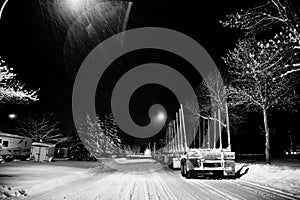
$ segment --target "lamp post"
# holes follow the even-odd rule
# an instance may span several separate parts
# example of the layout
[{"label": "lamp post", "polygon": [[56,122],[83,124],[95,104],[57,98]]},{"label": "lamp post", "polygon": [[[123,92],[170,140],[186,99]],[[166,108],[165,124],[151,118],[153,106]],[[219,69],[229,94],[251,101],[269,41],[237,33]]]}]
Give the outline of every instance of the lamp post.
[{"label": "lamp post", "polygon": [[12,113],[8,115],[8,118],[12,120],[16,119],[17,117],[18,116],[14,113]]},{"label": "lamp post", "polygon": [[161,122],[165,122],[166,118],[167,118],[166,114],[162,111],[159,111],[156,116],[155,119],[156,117],[156,121]]}]

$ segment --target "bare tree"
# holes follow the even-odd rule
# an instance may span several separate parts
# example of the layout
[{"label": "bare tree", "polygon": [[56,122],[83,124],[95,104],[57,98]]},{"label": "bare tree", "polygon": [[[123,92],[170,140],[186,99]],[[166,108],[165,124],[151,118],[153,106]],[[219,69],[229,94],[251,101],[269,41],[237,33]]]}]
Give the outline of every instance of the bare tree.
[{"label": "bare tree", "polygon": [[196,90],[197,100],[197,102],[194,102],[190,101],[186,102],[186,107],[192,114],[190,121],[194,122],[192,121],[198,122],[198,121],[200,117],[205,119],[218,120],[210,116],[210,113],[212,109],[220,109],[223,111],[227,110],[226,109],[226,98],[227,100],[226,88],[224,87],[223,80],[219,80],[220,76],[215,76],[214,73],[210,73],[212,74],[209,74],[205,81],[204,81],[200,84]]},{"label": "bare tree", "polygon": [[5,102],[15,103],[26,103],[30,101],[37,101],[38,99],[37,95],[37,91],[24,89],[24,84],[21,84],[17,79],[16,81],[16,76],[17,75],[12,72],[13,69],[8,67],[5,62],[5,61],[0,58],[0,99],[1,103],[7,103]]},{"label": "bare tree", "polygon": [[[300,47],[300,29],[299,10],[294,10],[287,0],[267,0],[267,2],[263,5],[233,14],[227,15],[226,20],[221,22],[223,26],[233,28],[237,28],[241,30],[246,33],[246,36],[257,36],[264,32],[264,36],[271,35],[269,39],[269,43],[275,46],[279,44],[276,49],[282,52],[280,57],[275,55],[279,62],[283,61],[279,67],[282,69],[281,77],[289,75],[300,71],[300,61],[299,57]],[[267,32],[271,30],[271,34]]]},{"label": "bare tree", "polygon": [[223,80],[221,76],[216,76],[214,71],[207,76],[206,81],[204,81],[200,84],[196,90],[197,98],[197,102],[190,101],[186,102],[186,108],[193,114],[189,117],[189,121],[193,123],[199,123],[199,119],[201,118],[214,121],[219,121],[219,119],[210,116],[211,110],[215,110],[219,109],[226,115],[225,119],[226,124],[220,122],[222,126],[227,128],[227,134],[230,135],[230,129],[236,130],[239,125],[243,122],[245,112],[238,108],[227,102],[228,100],[228,89]]},{"label": "bare tree", "polygon": [[279,59],[285,54],[284,50],[280,51],[277,44],[273,44],[255,41],[257,40],[251,37],[250,39],[240,40],[233,50],[228,52],[226,57],[222,59],[229,68],[229,73],[232,80],[228,89],[228,98],[231,106],[239,106],[244,105],[249,110],[262,112],[263,116],[264,128],[266,142],[265,143],[265,151],[267,164],[271,162],[270,155],[270,144],[268,120],[268,112],[270,108],[288,109],[292,109],[297,100],[297,96],[293,88],[295,80],[282,75],[283,73],[280,67],[285,60]]},{"label": "bare tree", "polygon": [[62,133],[60,132],[59,123],[54,113],[48,112],[46,112],[42,114],[31,115],[31,114],[22,119],[18,120],[18,128],[17,126],[16,130],[18,133],[31,138],[36,142],[44,142],[55,141],[63,137]]}]

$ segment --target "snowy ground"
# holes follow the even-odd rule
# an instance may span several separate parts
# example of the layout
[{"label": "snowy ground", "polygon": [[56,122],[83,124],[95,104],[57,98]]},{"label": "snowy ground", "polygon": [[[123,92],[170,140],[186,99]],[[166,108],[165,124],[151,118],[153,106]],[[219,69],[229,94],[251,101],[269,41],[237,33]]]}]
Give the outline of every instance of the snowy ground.
[{"label": "snowy ground", "polygon": [[[85,172],[90,168],[96,166],[96,163],[90,162],[76,162],[72,161],[58,162],[54,162],[50,164],[24,161],[17,161],[1,164],[0,165],[0,199],[5,196],[3,193],[7,194],[6,196],[25,196],[34,194],[42,192],[64,184],[84,177],[89,175]],[[21,190],[25,190],[25,194],[20,194]]]},{"label": "snowy ground", "polygon": [[[274,160],[271,165],[266,165],[261,162],[256,162],[246,163],[247,167],[244,168],[249,168],[248,173],[241,177],[241,180],[245,180],[258,183],[266,186],[278,189],[284,191],[292,193],[300,196],[300,160]],[[244,163],[237,164],[238,168],[246,164]]]},{"label": "snowy ground", "polygon": [[[59,199],[151,199],[214,199],[216,200],[223,199],[295,199],[300,198],[300,196],[292,196],[251,183],[254,182],[291,192],[300,195],[299,173],[300,167],[293,165],[288,167],[283,165],[275,166],[268,166],[261,164],[251,163],[241,171],[245,170],[249,167],[248,172],[239,179],[233,180],[208,180],[199,178],[191,180],[186,179],[181,176],[179,171],[175,171],[165,168],[158,163],[151,159],[119,159],[113,162],[109,162],[113,169],[90,162],[60,161],[51,163],[17,162],[6,163],[0,165],[0,190],[10,193],[14,196],[17,191],[19,198],[40,200]],[[241,163],[236,166],[238,170],[243,164]]]}]

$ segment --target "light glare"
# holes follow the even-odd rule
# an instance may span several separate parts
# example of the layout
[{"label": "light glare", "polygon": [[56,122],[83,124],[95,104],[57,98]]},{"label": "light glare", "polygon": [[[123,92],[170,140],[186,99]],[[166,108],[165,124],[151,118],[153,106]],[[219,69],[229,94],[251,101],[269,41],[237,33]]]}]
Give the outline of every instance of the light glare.
[{"label": "light glare", "polygon": [[159,112],[161,113],[158,113],[157,117],[158,121],[164,121],[166,116],[165,115],[163,112]]}]

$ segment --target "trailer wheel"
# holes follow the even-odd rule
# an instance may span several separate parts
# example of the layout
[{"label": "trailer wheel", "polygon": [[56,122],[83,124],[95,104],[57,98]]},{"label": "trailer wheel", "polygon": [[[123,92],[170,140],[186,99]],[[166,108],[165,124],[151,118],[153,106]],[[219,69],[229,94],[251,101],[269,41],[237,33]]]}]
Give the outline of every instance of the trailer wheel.
[{"label": "trailer wheel", "polygon": [[182,161],[181,166],[181,173],[182,177],[185,177],[186,174],[185,171],[184,163]]},{"label": "trailer wheel", "polygon": [[223,177],[223,171],[217,171],[213,172],[213,179],[222,179]]},{"label": "trailer wheel", "polygon": [[11,156],[3,156],[3,160],[6,162],[10,162],[13,161],[13,157]]},{"label": "trailer wheel", "polygon": [[190,179],[194,177],[194,171],[192,170],[190,170],[186,172],[186,177],[185,175],[186,179]]},{"label": "trailer wheel", "polygon": [[21,156],[20,159],[22,161],[26,161],[27,160],[27,156]]},{"label": "trailer wheel", "polygon": [[174,169],[173,164],[173,163],[172,161],[169,165],[169,168],[173,170]]}]

